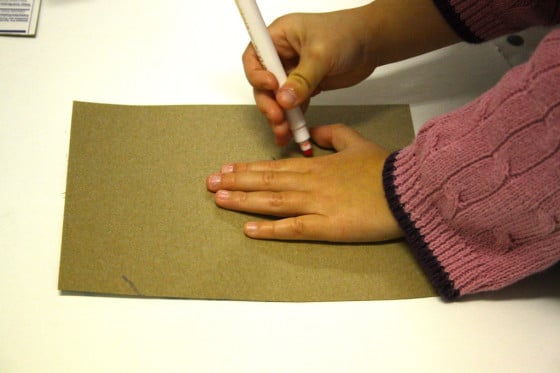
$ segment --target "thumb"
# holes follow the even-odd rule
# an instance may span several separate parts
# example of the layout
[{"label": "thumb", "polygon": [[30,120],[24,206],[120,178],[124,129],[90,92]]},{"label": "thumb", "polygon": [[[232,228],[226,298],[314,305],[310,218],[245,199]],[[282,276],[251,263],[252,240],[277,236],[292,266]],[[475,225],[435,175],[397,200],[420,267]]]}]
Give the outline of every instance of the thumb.
[{"label": "thumb", "polygon": [[338,152],[366,141],[368,141],[355,130],[343,124],[333,124],[310,128],[312,138],[320,147],[333,149]]},{"label": "thumb", "polygon": [[302,55],[298,66],[290,72],[285,83],[277,90],[276,98],[279,104],[285,109],[290,109],[300,105],[309,99],[324,78],[328,71],[326,64],[319,59],[315,58],[306,57]]}]

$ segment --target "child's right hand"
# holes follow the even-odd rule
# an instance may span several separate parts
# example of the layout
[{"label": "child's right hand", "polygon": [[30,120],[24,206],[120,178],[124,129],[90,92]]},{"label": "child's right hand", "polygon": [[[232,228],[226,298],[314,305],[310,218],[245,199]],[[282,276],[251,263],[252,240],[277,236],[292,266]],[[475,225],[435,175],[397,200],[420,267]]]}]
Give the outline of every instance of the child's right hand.
[{"label": "child's right hand", "polygon": [[432,0],[411,0],[407,1],[378,0],[361,7],[326,13],[304,14],[290,14],[279,18],[268,27],[281,60],[288,74],[287,82],[280,88],[275,77],[262,66],[253,47],[249,45],[243,55],[244,70],[248,80],[253,87],[257,107],[266,117],[274,132],[277,144],[286,146],[291,136],[283,111],[298,106],[306,107],[311,97],[321,91],[349,87],[367,78],[377,66],[398,61],[448,45],[459,40],[435,7]]},{"label": "child's right hand", "polygon": [[371,50],[368,36],[374,33],[366,30],[372,26],[367,17],[365,11],[363,7],[336,12],[316,14],[290,14],[277,19],[269,28],[274,43],[288,75],[286,83],[280,88],[273,74],[267,71],[260,62],[253,47],[250,45],[243,54],[244,67],[247,78],[254,89],[255,100],[259,109],[267,118],[273,129],[278,145],[285,145],[291,137],[283,110],[299,106],[306,107],[311,96],[321,91],[346,87],[353,85],[368,77],[376,67],[375,53]]}]

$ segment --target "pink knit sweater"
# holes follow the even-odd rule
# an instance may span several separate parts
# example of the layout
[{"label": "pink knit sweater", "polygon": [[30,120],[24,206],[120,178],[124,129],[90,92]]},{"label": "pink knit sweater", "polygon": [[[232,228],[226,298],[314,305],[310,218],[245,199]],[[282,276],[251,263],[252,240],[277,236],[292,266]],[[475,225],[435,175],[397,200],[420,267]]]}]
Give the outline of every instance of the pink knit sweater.
[{"label": "pink knit sweater", "polygon": [[[509,71],[496,86],[471,103],[453,112],[434,118],[424,125],[413,144],[391,155],[384,167],[384,184],[388,201],[418,259],[439,293],[448,300],[467,294],[498,289],[551,266],[560,260],[560,28],[547,35],[528,62]],[[544,1],[464,1],[453,0],[435,2],[454,29],[467,41],[481,41],[534,24],[557,23],[560,19],[560,2]]]}]

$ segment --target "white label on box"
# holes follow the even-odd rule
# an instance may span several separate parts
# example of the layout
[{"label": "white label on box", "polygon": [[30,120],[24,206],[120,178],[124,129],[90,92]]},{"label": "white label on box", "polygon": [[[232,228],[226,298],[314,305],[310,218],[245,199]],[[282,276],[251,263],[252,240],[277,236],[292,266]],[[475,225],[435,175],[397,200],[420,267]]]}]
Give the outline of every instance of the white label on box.
[{"label": "white label on box", "polygon": [[24,36],[35,35],[40,4],[40,0],[0,0],[0,34],[7,35],[22,35]]}]

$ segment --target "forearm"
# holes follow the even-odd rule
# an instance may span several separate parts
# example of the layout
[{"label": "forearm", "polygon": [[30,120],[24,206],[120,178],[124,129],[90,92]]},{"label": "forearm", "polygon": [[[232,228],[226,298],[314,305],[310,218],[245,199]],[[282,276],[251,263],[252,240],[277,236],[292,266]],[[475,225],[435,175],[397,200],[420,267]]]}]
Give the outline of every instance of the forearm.
[{"label": "forearm", "polygon": [[493,88],[475,101],[455,111],[433,119],[423,127],[414,143],[386,161],[384,177],[385,189],[391,207],[418,258],[436,287],[445,298],[451,299],[462,295],[501,288],[552,265],[560,260],[560,107],[560,30],[555,30],[547,36],[528,63],[512,70]]},{"label": "forearm", "polygon": [[377,0],[365,6],[361,10],[370,23],[368,30],[368,41],[370,48],[369,53],[375,55],[379,66],[402,60],[435,50],[462,41],[448,24],[431,0]]},{"label": "forearm", "polygon": [[402,60],[447,46],[460,41],[481,42],[538,25],[552,25],[560,22],[560,1],[552,0],[504,1],[480,0],[377,0],[358,9],[368,21],[367,35],[370,54],[374,55],[378,66]]}]

